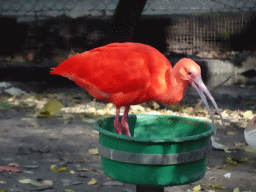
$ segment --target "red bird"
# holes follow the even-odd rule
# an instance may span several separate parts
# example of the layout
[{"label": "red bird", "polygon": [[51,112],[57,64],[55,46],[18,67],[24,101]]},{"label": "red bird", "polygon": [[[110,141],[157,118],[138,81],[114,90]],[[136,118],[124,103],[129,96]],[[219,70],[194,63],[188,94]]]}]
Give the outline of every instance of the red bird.
[{"label": "red bird", "polygon": [[[186,88],[190,84],[194,87],[202,98],[206,106],[213,122],[212,115],[205,97],[203,91],[206,93],[214,105],[222,121],[222,118],[216,103],[201,79],[201,68],[193,60],[185,58],[181,59],[173,68],[167,58],[157,50],[150,46],[138,43],[126,42],[128,43],[114,43],[99,47],[74,56],[59,64],[56,68],[52,68],[51,74],[61,75],[72,80],[78,85],[88,91],[90,95],[99,100],[105,100],[113,103],[117,107],[114,123],[115,132],[122,135],[122,128],[126,135],[130,136],[128,121],[129,106],[151,101],[158,101],[167,104],[176,104],[181,101],[184,96]],[[125,112],[120,123],[119,120],[120,108],[125,105]]]}]

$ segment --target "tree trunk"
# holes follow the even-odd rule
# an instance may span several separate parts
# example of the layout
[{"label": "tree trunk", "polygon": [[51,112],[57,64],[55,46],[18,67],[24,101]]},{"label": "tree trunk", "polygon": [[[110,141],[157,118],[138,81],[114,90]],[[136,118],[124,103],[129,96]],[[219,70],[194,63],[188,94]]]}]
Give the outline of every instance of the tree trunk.
[{"label": "tree trunk", "polygon": [[114,42],[132,42],[133,40],[133,34],[136,24],[140,19],[143,9],[147,1],[148,0],[120,0],[115,10],[112,21],[108,29],[106,37],[105,44],[111,43]]}]

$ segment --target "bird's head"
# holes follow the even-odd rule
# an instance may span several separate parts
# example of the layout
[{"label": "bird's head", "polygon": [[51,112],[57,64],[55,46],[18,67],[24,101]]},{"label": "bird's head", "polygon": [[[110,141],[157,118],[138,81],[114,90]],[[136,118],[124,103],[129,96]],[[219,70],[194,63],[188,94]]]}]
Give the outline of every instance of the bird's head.
[{"label": "bird's head", "polygon": [[184,58],[185,59],[181,59],[177,64],[179,64],[180,65],[179,72],[182,79],[189,82],[191,85],[199,74],[200,76],[201,74],[201,69],[199,65],[194,62],[194,61],[190,59]]},{"label": "bird's head", "polygon": [[213,117],[211,112],[206,98],[204,94],[205,93],[209,98],[213,104],[217,111],[219,115],[223,125],[223,128],[225,128],[223,119],[219,109],[213,97],[203,82],[201,76],[201,69],[199,65],[195,62],[192,60],[187,58],[183,58],[177,63],[179,71],[180,77],[184,80],[189,82],[194,89],[196,89],[196,90],[202,99],[206,106],[211,118],[212,121],[214,125],[214,122]]}]

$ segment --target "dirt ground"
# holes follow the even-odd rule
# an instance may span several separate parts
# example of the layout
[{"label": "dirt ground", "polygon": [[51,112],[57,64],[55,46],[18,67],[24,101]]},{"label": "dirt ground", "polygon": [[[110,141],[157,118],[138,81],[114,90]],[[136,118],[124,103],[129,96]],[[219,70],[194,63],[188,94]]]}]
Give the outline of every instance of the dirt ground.
[{"label": "dirt ground", "polygon": [[[33,110],[31,109],[17,109],[4,109],[0,110],[0,166],[15,165],[19,172],[4,171],[4,166],[0,174],[0,190],[1,192],[5,189],[11,192],[44,191],[48,192],[73,191],[78,192],[82,191],[118,192],[122,191],[129,192],[135,191],[135,186],[130,184],[109,180],[102,172],[99,155],[88,153],[90,149],[98,148],[98,133],[92,128],[92,123],[84,122],[77,115],[65,124],[65,119],[56,117],[48,118],[37,118],[33,121],[28,121]],[[166,187],[164,192],[184,192],[193,191],[193,187],[199,185],[206,191],[220,191],[233,192],[237,187],[242,191],[255,191],[256,183],[256,153],[240,150],[234,147],[235,143],[244,143],[243,128],[231,124],[226,128],[234,134],[224,136],[222,130],[218,130],[217,134],[221,142],[233,147],[229,154],[223,150],[213,150],[209,158],[208,167],[205,177],[201,180],[191,184],[180,186]],[[239,164],[238,166],[227,164],[226,159],[230,156],[238,161],[245,157],[248,157],[248,162]],[[222,106],[221,98],[222,100],[223,96],[216,99],[221,109],[226,108],[228,104],[225,99]],[[185,100],[192,103],[194,98],[193,94],[186,97]],[[62,89],[52,89],[48,92],[60,92]],[[229,90],[232,94],[239,89]],[[64,90],[73,92],[73,88],[69,89]],[[236,105],[231,107],[235,108],[240,106]],[[76,89],[76,91],[81,91],[81,89]]]}]

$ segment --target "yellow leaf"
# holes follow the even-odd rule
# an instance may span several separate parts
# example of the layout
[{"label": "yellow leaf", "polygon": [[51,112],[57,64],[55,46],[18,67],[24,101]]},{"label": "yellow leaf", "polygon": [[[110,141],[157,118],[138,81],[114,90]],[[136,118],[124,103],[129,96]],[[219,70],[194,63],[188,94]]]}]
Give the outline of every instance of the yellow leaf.
[{"label": "yellow leaf", "polygon": [[235,192],[240,192],[240,189],[238,188],[236,188],[232,191]]},{"label": "yellow leaf", "polygon": [[203,185],[203,188],[206,189],[210,187],[212,187],[212,185],[210,184],[207,184]]},{"label": "yellow leaf", "polygon": [[65,189],[65,192],[76,192],[73,190],[69,189]]},{"label": "yellow leaf", "polygon": [[232,131],[228,131],[227,134],[228,135],[232,135],[230,136],[236,135],[236,133]]},{"label": "yellow leaf", "polygon": [[248,163],[249,159],[248,157],[243,157],[241,161],[245,163]]},{"label": "yellow leaf", "polygon": [[56,100],[49,100],[46,104],[43,109],[40,113],[42,116],[47,117],[51,116],[58,115],[61,110],[64,106],[62,103]]},{"label": "yellow leaf", "polygon": [[243,149],[247,152],[256,152],[250,147],[248,146]]},{"label": "yellow leaf", "polygon": [[43,111],[39,113],[39,116],[42,117],[52,117],[53,115],[48,111]]},{"label": "yellow leaf", "polygon": [[51,165],[50,168],[53,172],[58,172],[67,170],[67,167],[62,167],[58,169],[55,168],[56,165]]},{"label": "yellow leaf", "polygon": [[104,114],[103,117],[110,117],[111,115],[111,114],[107,112],[107,113]]},{"label": "yellow leaf", "polygon": [[235,143],[236,148],[237,147],[241,147],[246,145],[243,143]]},{"label": "yellow leaf", "polygon": [[2,190],[0,190],[0,192],[8,192],[8,190],[4,189]]},{"label": "yellow leaf", "polygon": [[229,164],[237,166],[236,165],[238,164],[236,160],[235,162],[231,157],[227,157],[226,162]]},{"label": "yellow leaf", "polygon": [[213,185],[212,187],[220,189],[226,189],[226,187],[221,186],[217,184],[218,185]]},{"label": "yellow leaf", "polygon": [[63,171],[67,170],[67,167],[62,167],[57,170],[59,171]]},{"label": "yellow leaf", "polygon": [[91,181],[88,182],[88,185],[93,185],[97,184],[97,180],[94,178],[92,178]]},{"label": "yellow leaf", "polygon": [[93,148],[89,150],[89,153],[96,155],[98,155],[98,149],[97,148]]},{"label": "yellow leaf", "polygon": [[193,187],[193,192],[196,192],[201,190],[202,189],[200,185],[196,185],[198,186]]}]

